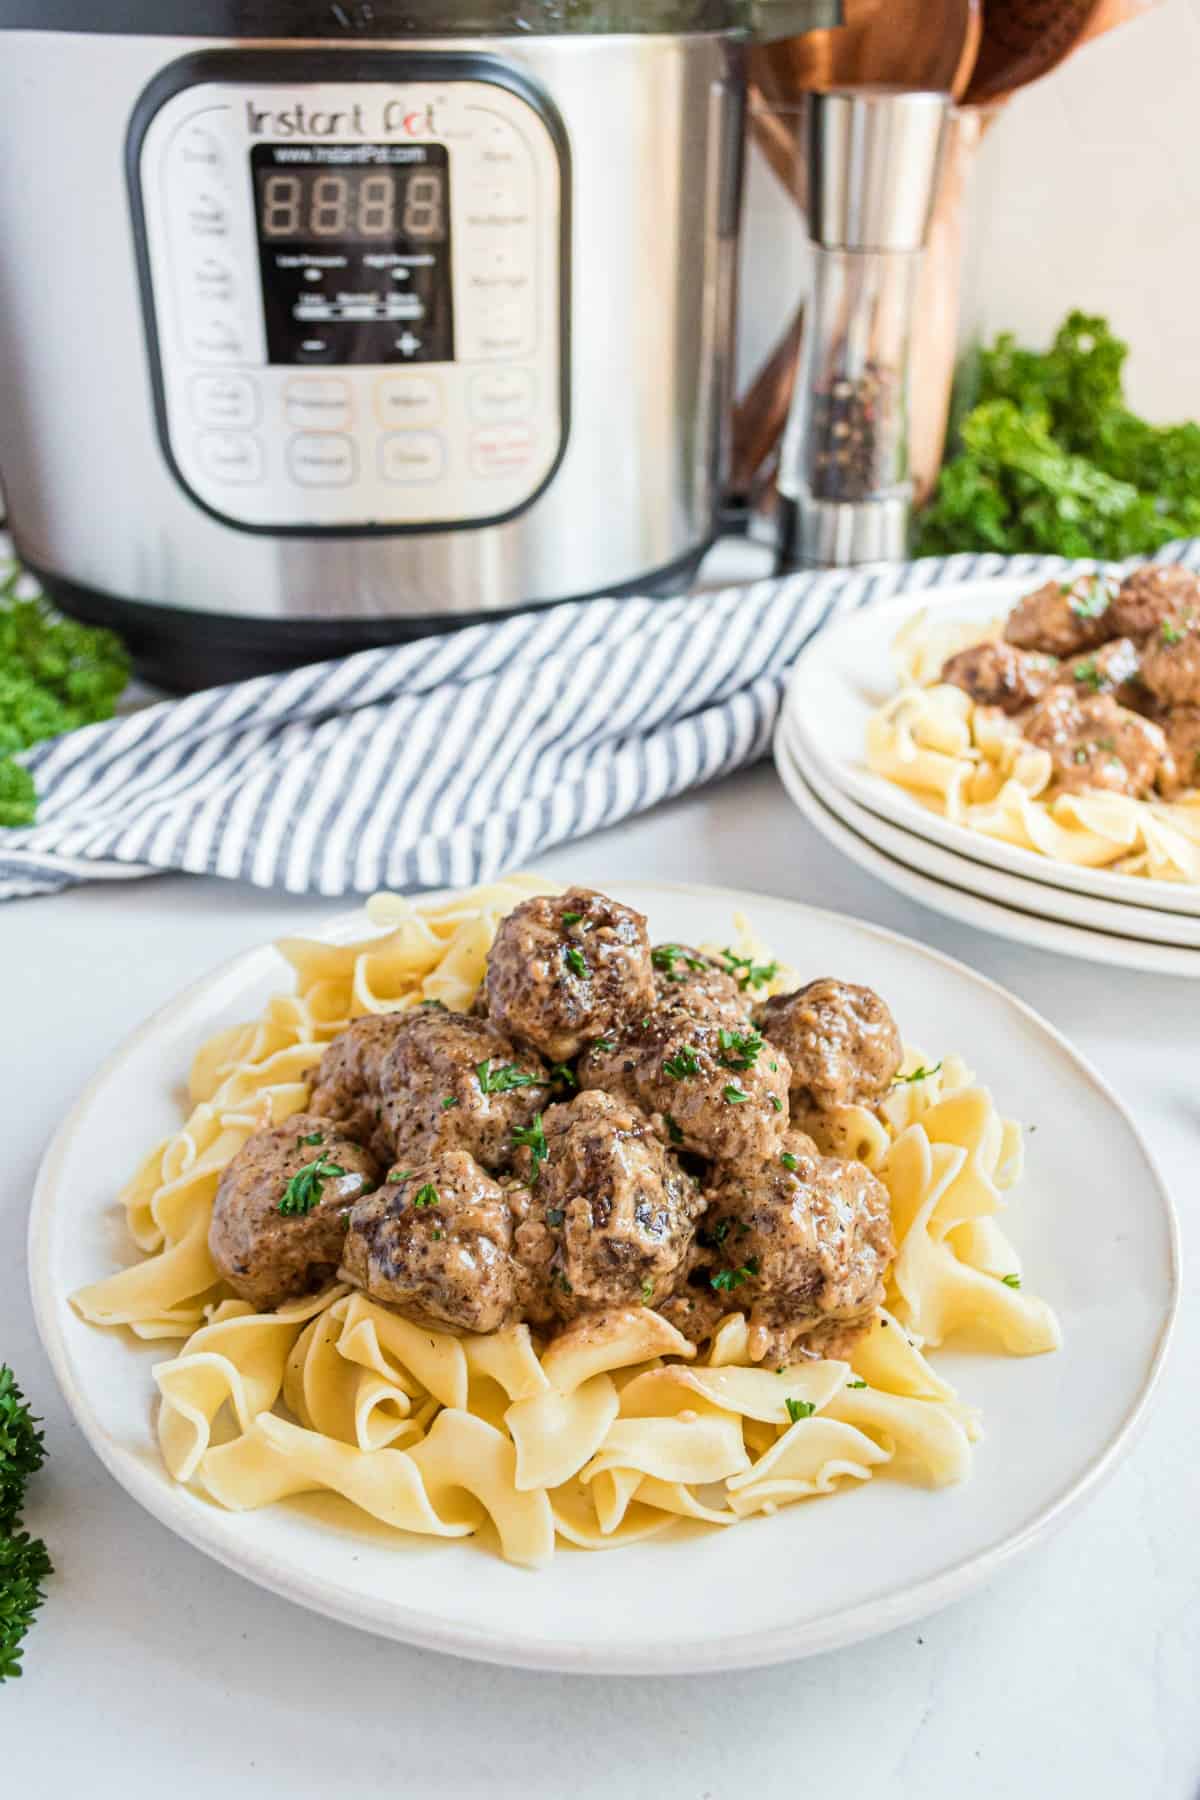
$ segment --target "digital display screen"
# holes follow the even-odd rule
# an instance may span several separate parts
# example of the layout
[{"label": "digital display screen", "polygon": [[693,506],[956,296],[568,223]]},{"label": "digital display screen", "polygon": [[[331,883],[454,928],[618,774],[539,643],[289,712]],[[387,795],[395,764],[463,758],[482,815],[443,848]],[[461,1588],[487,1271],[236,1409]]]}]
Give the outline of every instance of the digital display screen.
[{"label": "digital display screen", "polygon": [[305,364],[450,362],[454,356],[450,247],[449,158],[444,145],[287,145],[258,145],[250,152],[269,359],[273,363]]}]

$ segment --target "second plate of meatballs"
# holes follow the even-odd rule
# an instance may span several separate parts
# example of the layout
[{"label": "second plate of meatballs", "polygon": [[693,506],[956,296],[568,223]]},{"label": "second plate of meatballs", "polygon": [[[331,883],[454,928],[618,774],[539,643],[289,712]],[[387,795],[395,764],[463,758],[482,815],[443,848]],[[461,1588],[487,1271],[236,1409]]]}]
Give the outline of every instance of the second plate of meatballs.
[{"label": "second plate of meatballs", "polygon": [[[843,800],[917,839],[932,842],[976,869],[992,867],[1052,893],[1047,916],[1103,932],[1165,945],[1188,944],[1162,916],[1200,916],[1200,579],[1181,566],[1146,565],[1132,571],[965,582],[867,607],[824,631],[798,661],[781,717],[780,733],[819,799],[880,849],[871,832],[838,811]],[[1076,919],[1072,894],[1092,896],[1109,915]],[[1039,812],[1017,812],[1017,787],[1023,788]],[[963,871],[957,885],[973,890],[980,876]],[[911,867],[924,867],[915,840]]]}]

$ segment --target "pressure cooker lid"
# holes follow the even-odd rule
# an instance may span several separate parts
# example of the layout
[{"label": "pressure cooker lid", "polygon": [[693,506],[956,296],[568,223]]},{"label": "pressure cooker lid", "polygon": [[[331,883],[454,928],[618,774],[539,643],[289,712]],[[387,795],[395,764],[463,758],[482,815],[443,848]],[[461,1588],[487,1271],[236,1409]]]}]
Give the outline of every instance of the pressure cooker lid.
[{"label": "pressure cooker lid", "polygon": [[622,34],[686,34],[735,30],[766,40],[841,23],[841,0],[0,0],[0,28],[148,36],[247,38],[325,38],[345,40]]}]

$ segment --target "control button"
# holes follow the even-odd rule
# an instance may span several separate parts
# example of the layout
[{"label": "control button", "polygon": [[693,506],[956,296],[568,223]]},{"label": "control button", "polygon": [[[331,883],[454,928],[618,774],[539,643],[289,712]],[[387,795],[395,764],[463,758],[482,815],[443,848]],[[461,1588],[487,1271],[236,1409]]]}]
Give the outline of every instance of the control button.
[{"label": "control button", "polygon": [[440,422],[442,414],[442,396],[437,382],[428,375],[381,376],[375,386],[375,407],[380,424],[386,428],[424,426]]},{"label": "control button", "polygon": [[481,183],[471,189],[467,201],[466,222],[474,230],[483,229],[513,231],[528,227],[531,222],[530,210],[524,195],[508,184]]},{"label": "control button", "polygon": [[474,174],[481,180],[494,180],[525,172],[528,159],[525,148],[516,132],[508,125],[495,121],[477,135],[471,160]]},{"label": "control button", "polygon": [[346,429],[350,423],[350,394],[346,383],[340,379],[314,377],[293,379],[287,383],[284,396],[285,418],[290,425],[311,431],[338,431]]},{"label": "control button", "polygon": [[234,273],[231,264],[218,255],[208,253],[200,256],[190,269],[190,289],[198,301],[205,304],[226,305],[232,300],[234,293]]},{"label": "control button", "polygon": [[514,356],[523,353],[525,338],[525,314],[517,302],[488,308],[480,314],[477,327],[479,354],[486,356]]},{"label": "control button", "polygon": [[226,164],[225,151],[216,133],[204,125],[193,123],[184,128],[172,145],[172,154],[178,167],[209,181],[215,180],[224,181]]},{"label": "control button", "polygon": [[355,447],[352,439],[348,436],[323,433],[305,432],[292,438],[288,448],[288,462],[292,479],[304,486],[346,486],[355,478]]},{"label": "control button", "polygon": [[192,381],[190,393],[192,412],[197,422],[204,426],[229,428],[248,427],[255,423],[258,409],[257,394],[253,384],[246,376],[238,374],[224,375],[197,375]]},{"label": "control button", "polygon": [[204,187],[188,199],[184,212],[184,217],[189,231],[193,237],[208,239],[222,239],[230,236],[230,224],[228,212],[218,195],[209,187]]},{"label": "control button", "polygon": [[476,373],[471,378],[469,389],[470,415],[482,424],[527,419],[533,411],[534,380],[532,371],[523,369],[496,369]]},{"label": "control button", "polygon": [[519,277],[528,278],[527,264],[520,255],[515,241],[502,233],[481,233],[472,241],[470,260],[472,279],[483,278],[498,280]]},{"label": "control button", "polygon": [[263,478],[264,460],[262,447],[258,439],[246,433],[213,431],[202,433],[195,441],[200,468],[213,480],[225,484],[245,485],[259,482]]},{"label": "control button", "polygon": [[394,340],[395,346],[404,357],[412,357],[422,346],[422,339],[406,329],[401,335]]},{"label": "control button", "polygon": [[535,441],[533,431],[528,425],[504,424],[474,431],[470,446],[471,465],[475,474],[486,478],[495,478],[519,472],[530,463]]},{"label": "control button", "polygon": [[380,440],[379,451],[380,474],[385,481],[395,484],[435,483],[444,474],[446,460],[444,440],[434,432],[404,431],[391,433]]},{"label": "control button", "polygon": [[209,361],[226,361],[239,359],[243,352],[243,340],[239,326],[229,319],[216,315],[204,318],[190,328],[188,335],[188,352],[194,359]]}]

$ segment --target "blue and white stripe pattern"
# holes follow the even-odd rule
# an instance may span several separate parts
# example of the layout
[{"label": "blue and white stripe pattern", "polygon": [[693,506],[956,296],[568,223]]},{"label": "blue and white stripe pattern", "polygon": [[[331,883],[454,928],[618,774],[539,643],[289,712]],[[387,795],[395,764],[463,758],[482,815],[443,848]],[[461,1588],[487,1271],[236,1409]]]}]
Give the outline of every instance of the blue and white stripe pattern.
[{"label": "blue and white stripe pattern", "polygon": [[326,895],[462,885],[526,864],[546,847],[587,834],[754,761],[767,751],[789,668],[810,637],[834,616],[902,591],[991,574],[1039,574],[1067,567],[1060,558],[957,556],[864,573],[805,573],[678,599],[604,599],[576,603],[168,701],[36,746],[22,757],[36,779],[40,809],[35,826],[0,831],[0,899],[51,892],[75,882],[180,870],[248,881],[260,887]]}]

